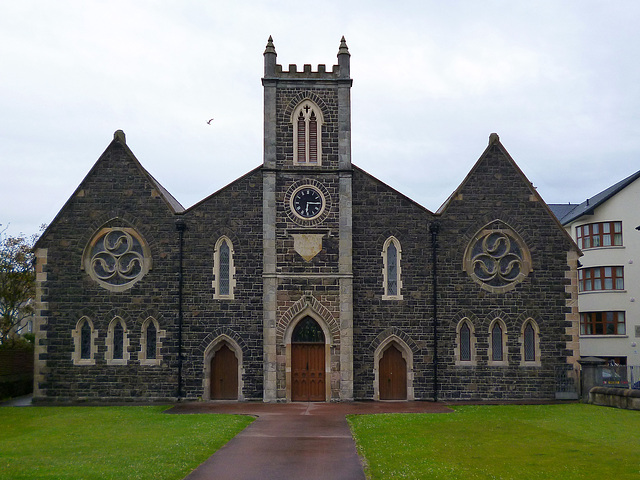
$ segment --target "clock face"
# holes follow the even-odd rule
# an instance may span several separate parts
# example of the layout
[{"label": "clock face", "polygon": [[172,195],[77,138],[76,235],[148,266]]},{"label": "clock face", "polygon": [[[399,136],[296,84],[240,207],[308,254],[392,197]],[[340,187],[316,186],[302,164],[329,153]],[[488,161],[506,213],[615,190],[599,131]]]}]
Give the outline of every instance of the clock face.
[{"label": "clock face", "polygon": [[309,186],[305,186],[298,189],[291,198],[291,206],[295,214],[304,219],[312,219],[320,215],[324,208],[324,197],[320,191],[313,187]]}]

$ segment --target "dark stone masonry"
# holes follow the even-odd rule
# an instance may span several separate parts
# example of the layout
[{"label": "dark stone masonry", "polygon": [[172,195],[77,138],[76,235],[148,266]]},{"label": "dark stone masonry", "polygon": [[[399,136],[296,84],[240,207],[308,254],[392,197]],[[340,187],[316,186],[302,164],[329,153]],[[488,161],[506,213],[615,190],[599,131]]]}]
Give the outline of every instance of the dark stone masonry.
[{"label": "dark stone masonry", "polygon": [[270,38],[264,54],[265,148],[263,165],[186,210],[139,164],[120,130],[37,243],[38,314],[36,323],[35,400],[41,402],[90,401],[163,401],[176,399],[289,401],[392,400],[553,399],[558,371],[571,370],[578,356],[576,267],[580,252],[494,134],[472,170],[438,212],[431,212],[351,163],[350,55],[343,38],[333,69],[276,65],[276,51]]}]

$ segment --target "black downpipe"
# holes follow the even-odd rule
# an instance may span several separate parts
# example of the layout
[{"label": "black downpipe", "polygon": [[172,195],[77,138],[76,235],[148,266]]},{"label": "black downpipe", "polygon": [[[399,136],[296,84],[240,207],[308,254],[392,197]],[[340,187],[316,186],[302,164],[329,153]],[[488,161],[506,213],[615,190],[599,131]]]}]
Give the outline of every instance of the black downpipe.
[{"label": "black downpipe", "polygon": [[438,234],[440,230],[440,224],[436,221],[430,224],[429,229],[431,234],[432,254],[432,286],[433,322],[433,399],[436,403],[438,400],[438,392],[439,388],[438,379],[438,293],[437,289],[438,285],[437,260],[438,238]]},{"label": "black downpipe", "polygon": [[182,336],[183,314],[183,246],[184,240],[183,238],[186,225],[183,219],[179,218],[175,223],[176,229],[179,234],[179,258],[178,281],[178,348],[177,397],[179,402],[183,396],[182,385],[182,365],[183,361],[182,348]]}]

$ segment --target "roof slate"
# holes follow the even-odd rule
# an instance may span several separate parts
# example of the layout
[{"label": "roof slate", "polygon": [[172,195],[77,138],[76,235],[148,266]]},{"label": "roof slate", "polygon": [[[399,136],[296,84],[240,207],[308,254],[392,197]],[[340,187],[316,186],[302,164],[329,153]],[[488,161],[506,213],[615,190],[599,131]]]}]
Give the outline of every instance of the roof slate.
[{"label": "roof slate", "polygon": [[640,177],[640,170],[592,197],[589,198],[580,204],[575,205],[571,204],[553,204],[549,205],[552,211],[564,226],[570,223],[584,215],[588,215],[592,214],[596,208],[621,191]]}]

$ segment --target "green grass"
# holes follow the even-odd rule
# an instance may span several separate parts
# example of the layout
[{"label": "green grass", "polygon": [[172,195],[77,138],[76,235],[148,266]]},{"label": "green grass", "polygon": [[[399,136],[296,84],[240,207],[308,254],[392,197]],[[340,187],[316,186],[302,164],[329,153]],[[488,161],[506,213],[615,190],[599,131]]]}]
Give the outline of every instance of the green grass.
[{"label": "green grass", "polygon": [[640,479],[640,412],[580,404],[559,405],[457,406],[453,414],[412,414],[356,415],[348,417],[360,454],[365,458],[367,475],[372,479],[515,479],[519,480],[536,479],[562,480],[581,479]]},{"label": "green grass", "polygon": [[254,420],[246,416],[202,414],[184,415],[170,415],[161,413],[167,406],[121,407],[0,407],[0,480],[37,479],[111,479],[118,480],[131,479],[176,480],[181,479]]}]

